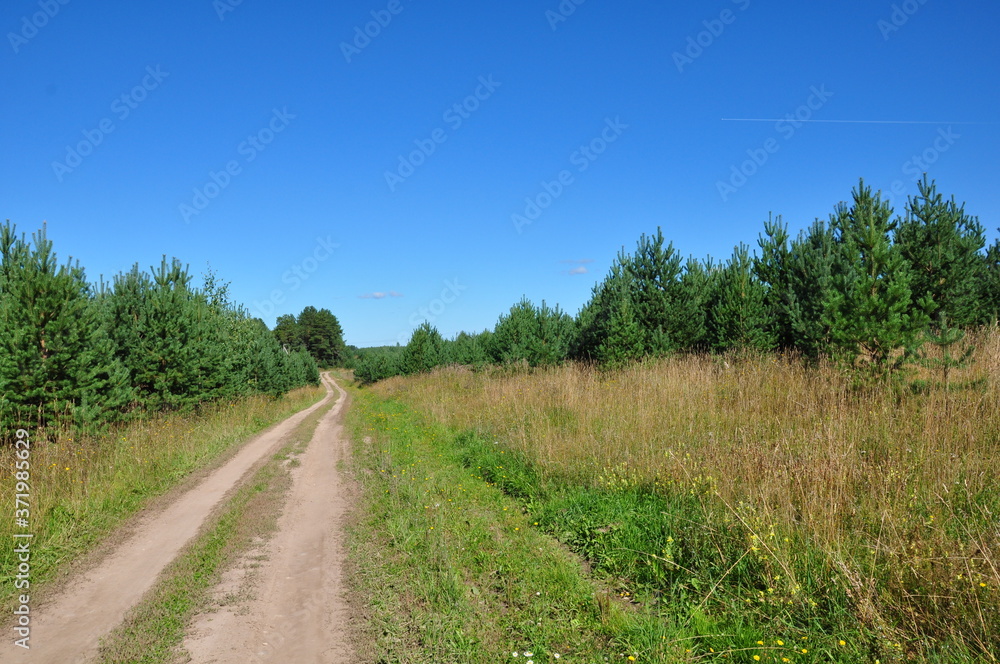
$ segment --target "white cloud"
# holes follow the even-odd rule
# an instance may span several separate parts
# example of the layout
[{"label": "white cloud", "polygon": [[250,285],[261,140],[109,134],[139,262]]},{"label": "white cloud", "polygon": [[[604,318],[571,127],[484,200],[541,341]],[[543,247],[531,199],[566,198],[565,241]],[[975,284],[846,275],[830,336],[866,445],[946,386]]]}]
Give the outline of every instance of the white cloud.
[{"label": "white cloud", "polygon": [[387,297],[403,297],[403,295],[396,291],[392,291],[384,292],[379,291],[375,292],[367,293],[359,296],[359,298],[364,299],[383,299]]}]

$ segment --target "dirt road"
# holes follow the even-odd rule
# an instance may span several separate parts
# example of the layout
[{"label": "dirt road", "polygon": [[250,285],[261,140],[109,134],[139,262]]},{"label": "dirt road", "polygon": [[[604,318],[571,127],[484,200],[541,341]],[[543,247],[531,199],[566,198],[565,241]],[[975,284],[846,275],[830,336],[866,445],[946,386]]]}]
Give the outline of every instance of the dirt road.
[{"label": "dirt road", "polygon": [[342,431],[340,414],[347,395],[334,384],[341,395],[340,401],[320,422],[299,466],[293,470],[293,484],[287,504],[278,524],[278,531],[264,549],[265,564],[254,572],[254,599],[247,604],[227,607],[199,618],[184,645],[196,664],[213,664],[277,662],[303,664],[335,664],[351,661],[348,630],[350,616],[342,585],[343,527],[349,497],[344,483],[339,481],[338,462],[347,459],[348,443]]},{"label": "dirt road", "polygon": [[[346,444],[340,436],[339,416],[347,396],[329,377],[323,376],[329,394],[323,401],[289,418],[247,443],[233,458],[163,509],[141,517],[129,536],[93,568],[65,582],[66,588],[32,614],[31,650],[14,646],[11,639],[0,640],[0,663],[64,664],[89,662],[96,653],[100,638],[120,623],[126,613],[153,585],[161,572],[196,533],[224,496],[257,462],[275,452],[284,437],[312,412],[336,397],[340,399],[321,422],[298,471],[289,506],[281,528],[291,527],[294,531],[278,533],[274,542],[277,549],[271,564],[283,561],[287,568],[284,583],[275,578],[268,581],[274,590],[260,593],[263,603],[273,603],[288,617],[308,606],[306,596],[317,602],[313,615],[335,616],[337,603],[327,604],[328,598],[339,597],[339,537],[336,520],[343,509],[335,464]],[[225,649],[237,647],[230,637],[236,632],[233,626],[232,633],[217,639],[208,629],[202,643]],[[248,661],[249,655],[219,655],[215,661]],[[286,638],[297,650],[302,644],[298,640],[320,647],[306,635],[294,639]],[[284,661],[307,662],[340,660],[291,657]],[[322,626],[295,625],[296,629],[322,632]],[[300,582],[306,584],[299,595],[290,587]],[[269,630],[272,623],[262,618],[261,629]],[[196,662],[212,661],[198,656]],[[273,624],[280,626],[281,615]]]}]

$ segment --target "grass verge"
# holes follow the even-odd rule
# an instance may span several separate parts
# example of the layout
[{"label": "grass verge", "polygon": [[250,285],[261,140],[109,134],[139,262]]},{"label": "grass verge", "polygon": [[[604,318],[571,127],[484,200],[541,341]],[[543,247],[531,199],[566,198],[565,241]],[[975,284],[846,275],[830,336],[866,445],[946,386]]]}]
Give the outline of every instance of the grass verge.
[{"label": "grass verge", "polygon": [[980,339],[976,363],[949,386],[934,385],[914,392],[894,386],[858,392],[830,366],[811,369],[779,357],[728,358],[676,357],[602,373],[574,365],[533,372],[472,372],[454,368],[378,384],[371,392],[401,401],[429,420],[478,435],[450,439],[469,467],[519,501],[541,527],[589,559],[594,569],[662,615],[671,640],[689,639],[691,656],[706,660],[760,662],[996,662],[1000,653],[1000,478],[995,460],[1000,452],[1000,332]]},{"label": "grass verge", "polygon": [[[129,424],[104,437],[72,440],[57,444],[34,441],[31,453],[30,533],[32,533],[31,588],[33,598],[45,593],[45,583],[96,547],[119,526],[155,498],[178,486],[195,472],[222,462],[247,438],[320,400],[326,392],[322,387],[298,389],[279,399],[256,397],[206,407],[198,414],[158,416]],[[5,611],[13,605],[16,562],[12,545],[5,544],[0,550],[0,607]],[[13,497],[15,490],[15,457],[12,449],[0,449],[0,463],[11,470],[0,477],[0,494]],[[13,543],[14,520],[0,519],[0,542]]]},{"label": "grass verge", "polygon": [[668,643],[660,620],[606,586],[592,582],[580,560],[533,522],[523,504],[482,478],[444,427],[422,420],[398,401],[378,397],[370,391],[353,389],[354,406],[347,420],[356,444],[355,461],[362,490],[360,517],[349,531],[352,591],[368,612],[364,619],[370,651],[362,653],[362,659],[386,664],[459,661],[465,663],[634,661],[653,653],[664,661],[681,661],[684,645]]},{"label": "grass verge", "polygon": [[100,664],[165,664],[180,659],[178,648],[183,641],[186,629],[193,616],[211,606],[211,592],[225,570],[259,542],[273,534],[284,503],[283,497],[291,485],[290,467],[296,464],[296,458],[308,444],[320,419],[333,407],[333,402],[307,417],[290,435],[287,443],[234,492],[233,496],[206,524],[202,532],[165,571],[155,586],[127,616],[124,622],[103,640],[99,660]]}]

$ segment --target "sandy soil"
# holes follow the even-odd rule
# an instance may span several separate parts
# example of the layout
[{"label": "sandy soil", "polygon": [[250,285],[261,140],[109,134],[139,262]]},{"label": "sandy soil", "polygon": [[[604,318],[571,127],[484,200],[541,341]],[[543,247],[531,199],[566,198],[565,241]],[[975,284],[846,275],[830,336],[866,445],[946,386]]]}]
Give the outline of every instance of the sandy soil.
[{"label": "sandy soil", "polygon": [[[128,609],[134,606],[153,585],[161,572],[198,531],[211,512],[248,471],[279,448],[283,437],[293,430],[307,415],[339,395],[339,401],[317,430],[317,437],[329,450],[342,447],[334,421],[346,398],[343,391],[327,378],[328,395],[323,401],[285,420],[250,441],[226,463],[165,507],[140,516],[126,538],[95,565],[61,583],[66,587],[55,592],[45,604],[32,613],[30,650],[15,646],[10,631],[0,642],[0,663],[26,662],[52,664],[83,663],[94,658],[101,638],[120,623]],[[321,481],[309,471],[325,496],[337,496],[337,475],[333,470]],[[292,548],[288,554],[294,561],[304,550],[290,540]],[[304,466],[314,463],[315,454],[303,459]],[[291,659],[287,661],[319,661]]]},{"label": "sandy soil", "polygon": [[[197,619],[184,646],[196,664],[211,664],[275,662],[302,664],[349,662],[352,655],[349,636],[350,612],[345,599],[342,570],[344,558],[343,527],[350,498],[348,485],[341,480],[337,463],[348,458],[348,441],[342,431],[341,416],[347,395],[334,384],[341,396],[339,401],[319,423],[310,444],[300,457],[301,465],[293,470],[293,484],[275,536],[251,555],[216,591],[220,596],[247,582],[252,586],[253,600],[228,605]],[[253,570],[252,561],[262,557],[266,562]]]}]

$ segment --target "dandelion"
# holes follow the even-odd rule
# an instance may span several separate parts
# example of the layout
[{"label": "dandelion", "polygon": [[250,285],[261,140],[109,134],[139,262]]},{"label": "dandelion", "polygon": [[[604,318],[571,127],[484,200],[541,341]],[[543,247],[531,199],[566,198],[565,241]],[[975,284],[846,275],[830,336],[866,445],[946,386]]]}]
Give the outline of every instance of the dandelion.
[{"label": "dandelion", "polygon": [[759,640],[756,642],[758,646],[759,645],[763,646],[764,644],[764,642]]},{"label": "dandelion", "polygon": [[843,640],[839,640],[839,642],[838,642],[840,646],[846,646],[846,642]]},{"label": "dandelion", "polygon": [[754,655],[753,658],[756,661],[760,661],[761,657],[758,655]]},{"label": "dandelion", "polygon": [[775,641],[778,646],[783,646],[784,644],[784,643],[781,639],[779,639]]}]

